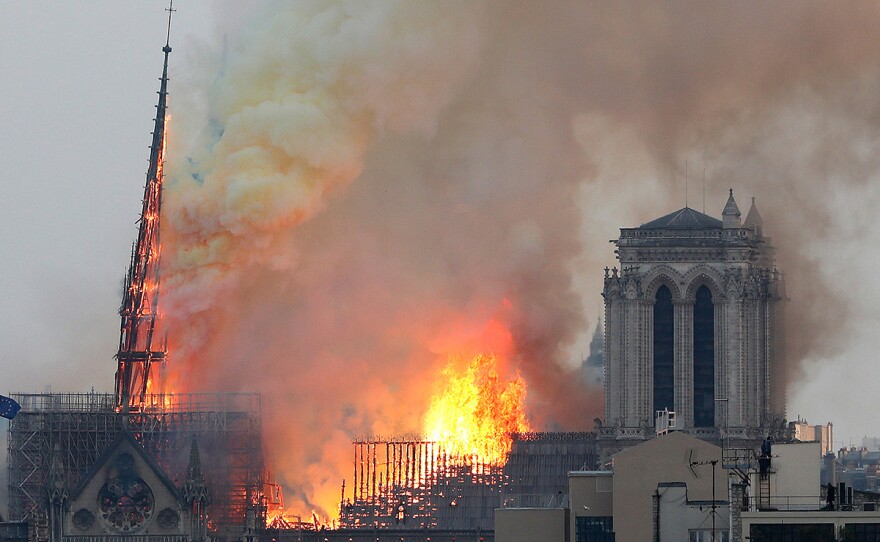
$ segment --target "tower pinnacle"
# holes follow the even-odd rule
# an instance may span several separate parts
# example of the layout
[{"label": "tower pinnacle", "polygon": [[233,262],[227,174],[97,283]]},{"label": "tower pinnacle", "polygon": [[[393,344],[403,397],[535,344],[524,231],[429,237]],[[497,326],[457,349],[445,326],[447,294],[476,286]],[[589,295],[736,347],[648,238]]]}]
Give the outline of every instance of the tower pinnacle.
[{"label": "tower pinnacle", "polygon": [[754,196],[752,199],[751,206],[745,220],[744,226],[753,229],[758,235],[762,235],[763,221],[761,216],[757,209]]},{"label": "tower pinnacle", "polygon": [[733,196],[733,191],[731,187],[729,190],[729,197],[722,213],[723,224],[723,228],[727,229],[730,228],[736,228],[740,227],[741,223],[740,221],[741,213]]}]

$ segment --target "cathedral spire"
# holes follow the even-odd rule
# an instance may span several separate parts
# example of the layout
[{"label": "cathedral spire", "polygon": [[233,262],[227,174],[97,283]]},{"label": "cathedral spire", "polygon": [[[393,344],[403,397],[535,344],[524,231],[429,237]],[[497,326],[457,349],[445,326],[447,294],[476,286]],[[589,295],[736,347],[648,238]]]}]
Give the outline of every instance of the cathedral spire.
[{"label": "cathedral spire", "polygon": [[164,362],[166,355],[165,344],[157,345],[153,341],[158,315],[160,242],[159,233],[166,127],[166,110],[171,17],[173,11],[173,2],[169,6],[168,31],[163,49],[164,60],[148,167],[137,241],[133,244],[130,265],[125,281],[122,303],[120,308],[121,326],[119,347],[116,357],[118,365],[116,374],[115,397],[117,411],[128,412],[132,406],[137,408],[144,403],[150,380],[151,365],[155,362]]},{"label": "cathedral spire", "polygon": [[183,489],[183,497],[190,509],[191,514],[190,519],[191,523],[190,528],[193,541],[201,541],[205,539],[207,534],[207,522],[206,507],[209,502],[209,497],[202,469],[197,439],[193,436],[190,453],[189,463],[187,467],[187,477]]},{"label": "cathedral spire", "polygon": [[192,438],[189,462],[187,469],[187,478],[186,482],[188,487],[204,486],[204,477],[202,471],[200,455],[197,441],[195,437]]},{"label": "cathedral spire", "polygon": [[744,224],[745,227],[753,229],[757,235],[762,236],[763,220],[757,209],[755,201],[755,197],[752,197],[751,207],[746,217]]},{"label": "cathedral spire", "polygon": [[64,475],[65,470],[61,458],[62,457],[60,445],[56,442],[50,457],[50,466],[48,476],[48,498],[49,510],[48,521],[50,532],[50,542],[62,542],[65,533],[63,527],[64,519],[64,512],[68,502],[69,498],[66,481]]},{"label": "cathedral spire", "polygon": [[734,198],[732,187],[729,190],[729,197],[722,213],[723,221],[723,229],[734,228],[739,228],[741,224],[741,213]]}]

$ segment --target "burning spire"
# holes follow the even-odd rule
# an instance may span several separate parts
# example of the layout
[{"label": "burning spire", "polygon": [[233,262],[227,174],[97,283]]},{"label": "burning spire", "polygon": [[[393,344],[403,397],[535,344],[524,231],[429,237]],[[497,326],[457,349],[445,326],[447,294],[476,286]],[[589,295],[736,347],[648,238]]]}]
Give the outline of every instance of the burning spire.
[{"label": "burning spire", "polygon": [[173,0],[167,10],[169,14],[162,74],[150,155],[137,240],[133,245],[130,266],[126,279],[120,311],[121,329],[119,348],[116,358],[118,363],[115,388],[117,410],[125,411],[143,404],[148,388],[152,363],[165,361],[167,352],[164,340],[160,347],[154,349],[153,341],[158,313],[160,254],[159,224],[164,162],[168,59],[170,51],[170,30]]}]

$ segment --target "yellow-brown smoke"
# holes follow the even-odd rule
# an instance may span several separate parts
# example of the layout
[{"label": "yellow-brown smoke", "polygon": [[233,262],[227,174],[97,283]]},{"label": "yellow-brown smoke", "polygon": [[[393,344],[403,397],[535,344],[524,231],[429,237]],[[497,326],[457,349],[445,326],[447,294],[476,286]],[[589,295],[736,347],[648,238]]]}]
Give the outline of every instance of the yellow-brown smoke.
[{"label": "yellow-brown smoke", "polygon": [[[204,53],[172,94],[174,113],[163,226],[164,308],[170,318],[175,387],[262,391],[276,470],[287,487],[286,496],[332,515],[342,478],[349,475],[352,436],[418,431],[434,390],[430,387],[450,354],[483,352],[499,327],[510,335],[509,362],[527,381],[529,418],[539,429],[589,429],[601,409],[601,392],[584,389],[570,371],[600,303],[601,268],[614,262],[609,244],[620,226],[633,226],[684,205],[684,161],[706,168],[707,213],[718,216],[728,184],[734,187],[744,214],[754,193],[787,275],[795,322],[787,345],[794,360],[817,359],[840,346],[847,306],[869,321],[880,321],[876,309],[851,293],[838,280],[845,260],[864,275],[877,260],[856,249],[845,234],[876,236],[877,181],[880,134],[880,46],[874,36],[880,13],[875,5],[771,4],[504,2],[326,2],[268,3],[249,13],[216,54]],[[690,207],[701,208],[700,193],[691,175]],[[849,344],[854,357],[866,350]]]}]

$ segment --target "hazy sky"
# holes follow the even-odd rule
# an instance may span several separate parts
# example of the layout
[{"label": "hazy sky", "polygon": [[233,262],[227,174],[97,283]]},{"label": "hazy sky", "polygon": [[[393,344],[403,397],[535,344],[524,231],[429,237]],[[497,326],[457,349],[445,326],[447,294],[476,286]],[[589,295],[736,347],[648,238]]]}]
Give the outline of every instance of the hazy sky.
[{"label": "hazy sky", "polygon": [[[40,1],[19,3],[3,1],[0,34],[0,107],[3,121],[0,136],[0,246],[4,264],[0,312],[0,344],[4,344],[3,369],[0,386],[5,391],[42,391],[46,385],[57,391],[98,389],[112,391],[118,337],[120,292],[140,209],[165,38],[164,1],[124,2],[109,1],[71,2]],[[212,32],[209,2],[179,2],[181,9],[174,15],[172,63],[178,70],[187,44]]]},{"label": "hazy sky", "polygon": [[[0,287],[0,343],[3,347],[0,392],[39,391],[50,385],[53,391],[112,391],[118,337],[120,290],[139,213],[165,35],[165,2],[92,1],[88,2],[0,2],[0,119],[0,253],[4,262]],[[769,228],[783,214],[802,214],[798,228],[805,230],[817,205],[815,200],[799,206],[799,199],[825,198],[815,219],[816,236],[797,236],[799,256],[790,260],[816,264],[822,292],[845,297],[850,324],[838,330],[840,341],[825,352],[812,349],[802,380],[790,390],[789,417],[806,416],[811,423],[836,422],[838,444],[858,443],[862,435],[880,435],[880,422],[868,406],[880,374],[871,336],[878,321],[878,287],[859,285],[860,295],[846,299],[856,281],[872,282],[877,260],[877,229],[860,228],[878,207],[876,169],[865,168],[870,179],[842,187],[830,183],[799,191],[795,183],[777,191],[761,209]],[[614,87],[606,93],[584,92],[584,100],[605,100],[598,114],[586,105],[584,115],[571,123],[580,143],[590,148],[584,177],[607,176],[583,187],[583,236],[588,258],[573,278],[583,301],[586,325],[576,351],[586,346],[600,306],[601,266],[613,264],[613,251],[606,241],[617,235],[616,226],[634,226],[682,206],[681,171],[662,170],[662,160],[645,158],[651,145],[640,145],[640,124],[606,125],[627,116],[616,109]],[[710,144],[684,146],[674,156],[711,169],[706,212],[719,217],[729,183],[736,189],[744,215],[753,194],[761,201],[763,180],[830,153],[836,133],[848,134],[852,118],[869,118],[859,129],[860,154],[877,153],[874,102],[867,98],[832,107],[834,114],[816,113],[829,105],[828,93],[807,74],[801,86],[797,53],[783,63],[790,78],[773,91],[772,99],[795,105],[768,107],[779,127],[807,120],[823,137],[811,137],[801,128],[774,132],[754,119],[732,119],[736,134],[709,134]],[[219,16],[220,3],[178,1],[172,31],[170,111],[174,114],[175,73],[194,68],[193,52],[204,46],[222,49]],[[862,72],[858,66],[841,75],[842,84],[853,86],[851,96],[878,94],[876,66],[870,62]],[[688,93],[688,73],[681,73],[683,84],[645,86],[638,103],[670,101],[669,94]],[[743,161],[737,178],[720,178],[735,160],[722,152],[728,142],[740,157],[756,147],[763,160]],[[682,50],[644,47],[637,52],[652,59],[641,66],[645,70]],[[805,169],[834,179],[858,174],[837,169],[840,161]],[[709,87],[720,102],[742,90],[734,85]],[[712,63],[693,62],[685,70],[715,72]],[[587,67],[601,77],[614,67],[600,63]],[[705,37],[697,33],[685,50],[699,50]],[[778,247],[786,243],[782,230],[769,231]],[[740,133],[751,126],[764,131],[750,139]],[[760,38],[773,33],[772,25],[754,30]],[[716,104],[696,100],[704,113]],[[766,79],[746,79],[746,84],[763,85]],[[784,212],[769,205],[792,203]],[[730,73],[749,68],[734,62]],[[634,150],[623,159],[620,149],[629,146]],[[781,46],[801,47],[795,39]],[[736,110],[736,99],[724,106]],[[628,70],[639,63],[633,55]],[[788,295],[809,295],[804,289]],[[791,276],[800,270],[784,269]]]}]

